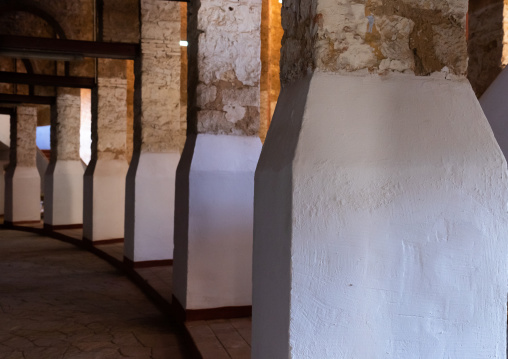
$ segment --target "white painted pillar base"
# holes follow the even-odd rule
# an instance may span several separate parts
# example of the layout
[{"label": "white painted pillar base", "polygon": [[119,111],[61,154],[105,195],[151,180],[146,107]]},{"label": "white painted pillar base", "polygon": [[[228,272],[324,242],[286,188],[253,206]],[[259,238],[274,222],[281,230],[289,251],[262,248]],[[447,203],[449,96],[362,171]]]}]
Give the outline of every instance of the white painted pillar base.
[{"label": "white painted pillar base", "polygon": [[163,153],[143,153],[134,154],[127,177],[125,225],[125,236],[124,255],[127,260],[134,263],[147,262],[158,262],[165,263],[173,259],[174,210],[175,198],[175,182],[176,170],[180,157],[179,152]]},{"label": "white painted pillar base", "polygon": [[57,229],[78,227],[82,227],[83,217],[83,175],[84,171],[82,163],[76,160],[61,160],[54,163],[50,163],[45,175],[44,218],[44,224],[46,228]]},{"label": "white painted pillar base", "polygon": [[6,223],[14,224],[18,224],[30,222],[39,222],[41,219],[41,208],[40,177],[36,167],[25,167],[17,166],[14,168],[8,169],[5,174],[5,212],[4,219]]},{"label": "white painted pillar base", "polygon": [[84,189],[83,236],[85,240],[95,243],[102,241],[119,241],[124,239],[124,233],[125,195],[125,181],[128,168],[128,163],[124,160],[92,160],[86,170],[84,178]]},{"label": "white painted pillar base", "polygon": [[260,137],[253,137],[200,134],[196,136],[189,136],[177,172],[175,228],[175,246],[173,278],[173,295],[185,310],[226,307],[251,306],[252,244],[254,184],[254,173],[261,149]]},{"label": "white painted pillar base", "polygon": [[315,72],[312,76],[283,88],[256,172],[253,286],[253,359],[278,358],[505,358],[506,352],[508,226],[506,208],[508,201],[508,180],[506,163],[468,82],[408,75],[352,76]]}]

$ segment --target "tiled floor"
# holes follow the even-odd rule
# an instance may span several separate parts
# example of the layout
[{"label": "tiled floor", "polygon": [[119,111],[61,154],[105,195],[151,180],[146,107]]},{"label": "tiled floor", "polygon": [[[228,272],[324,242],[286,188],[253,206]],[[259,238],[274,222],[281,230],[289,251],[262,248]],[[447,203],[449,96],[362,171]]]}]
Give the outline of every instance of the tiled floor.
[{"label": "tiled floor", "polygon": [[203,358],[204,359],[220,359],[224,358],[241,359],[250,359],[251,318],[245,318],[243,319],[219,320],[187,322],[186,326]]},{"label": "tiled floor", "polygon": [[74,246],[32,233],[2,230],[0,234],[0,318],[0,358],[32,358],[36,359],[53,358],[118,358],[123,357],[140,358],[188,358],[183,333],[146,298],[139,289],[120,272],[92,254]]},{"label": "tiled floor", "polygon": [[[220,359],[224,358],[239,359],[250,359],[251,318],[242,318],[240,319],[203,321],[186,322],[185,326],[201,356],[204,359]],[[162,296],[162,297],[170,306],[172,294],[172,266],[158,266],[160,267],[140,268],[135,270],[149,286]],[[120,264],[123,260],[123,243],[99,245],[95,247],[115,260]],[[80,242],[82,238],[82,229],[70,229],[68,230],[60,230],[56,232],[62,234]],[[33,228],[42,228],[42,224],[29,225]],[[168,356],[168,358],[175,359],[179,357]]]}]

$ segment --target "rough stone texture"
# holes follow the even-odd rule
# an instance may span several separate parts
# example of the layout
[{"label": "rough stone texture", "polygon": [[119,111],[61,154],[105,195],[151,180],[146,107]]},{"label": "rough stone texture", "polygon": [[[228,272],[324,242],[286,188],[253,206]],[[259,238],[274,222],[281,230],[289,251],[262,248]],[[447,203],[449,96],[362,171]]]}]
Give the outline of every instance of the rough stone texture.
[{"label": "rough stone texture", "polygon": [[33,359],[50,358],[66,358],[71,359],[99,358],[106,359],[127,358],[180,359],[189,357],[182,333],[171,319],[165,316],[124,276],[108,264],[91,254],[55,240],[33,234],[13,231],[1,231],[0,236],[0,269],[3,274],[0,278],[0,310],[1,314],[0,337],[0,357]]},{"label": "rough stone texture", "polygon": [[[187,47],[183,46],[181,48],[181,60],[180,83],[180,108],[181,118],[180,127],[181,135],[184,139],[186,137],[187,127],[187,103],[188,99],[187,92],[187,80],[188,62]],[[180,3],[181,9],[180,8],[181,24],[181,30],[180,34],[181,40],[187,40],[187,3]]]},{"label": "rough stone texture", "polygon": [[117,159],[125,159],[126,153],[126,135],[127,103],[127,90],[126,69],[125,62],[121,60],[107,60],[101,59],[99,62],[99,74],[96,99],[91,101],[96,101],[97,105],[97,121],[96,125],[92,124],[92,158],[108,160]]},{"label": "rough stone texture", "polygon": [[257,135],[259,130],[260,76],[261,69],[260,48],[261,0],[247,1],[234,1],[205,0],[193,2],[189,5],[189,22],[188,26],[189,48],[189,124],[199,133],[243,135]]},{"label": "rough stone texture", "polygon": [[37,107],[21,106],[17,106],[17,115],[15,137],[11,135],[11,152],[13,153],[11,157],[11,165],[15,164],[16,166],[27,167],[36,167],[36,138],[37,116]]},{"label": "rough stone texture", "polygon": [[[285,31],[283,39],[281,76],[282,84],[289,83],[304,76],[309,70],[320,69],[324,71],[343,73],[365,70],[372,72],[396,71],[401,72],[412,72],[418,75],[427,75],[444,69],[456,75],[465,75],[467,68],[467,50],[465,32],[466,16],[468,5],[466,0],[361,0],[354,1],[316,0],[284,0],[282,12],[282,25]],[[369,31],[369,16],[373,16],[372,32]]]},{"label": "rough stone texture", "polygon": [[471,2],[469,13],[468,50],[469,57],[468,72],[468,78],[477,96],[480,97],[501,71],[508,63],[507,42],[508,44],[508,22],[507,15],[508,1],[498,0],[488,0],[480,2]]},{"label": "rough stone texture", "polygon": [[57,91],[57,101],[56,108],[57,114],[52,125],[52,129],[51,136],[52,160],[80,160],[80,126],[81,104],[81,89],[60,88]]},{"label": "rough stone texture", "polygon": [[140,125],[141,135],[135,139],[141,141],[141,152],[163,152],[178,151],[182,149],[185,140],[180,127],[180,90],[181,51],[179,43],[181,30],[180,19],[180,4],[176,2],[163,2],[155,0],[141,0],[141,63],[140,74],[141,80],[139,85],[141,93]]},{"label": "rough stone texture", "polygon": [[138,43],[139,41],[139,0],[103,0],[104,4],[102,11],[103,16],[102,21],[102,34],[99,34],[103,41],[117,42]]},{"label": "rough stone texture", "polygon": [[134,85],[135,81],[134,66],[134,60],[127,60],[126,63],[127,85],[127,111],[126,134],[126,158],[129,163],[131,162],[133,152],[134,132]]}]

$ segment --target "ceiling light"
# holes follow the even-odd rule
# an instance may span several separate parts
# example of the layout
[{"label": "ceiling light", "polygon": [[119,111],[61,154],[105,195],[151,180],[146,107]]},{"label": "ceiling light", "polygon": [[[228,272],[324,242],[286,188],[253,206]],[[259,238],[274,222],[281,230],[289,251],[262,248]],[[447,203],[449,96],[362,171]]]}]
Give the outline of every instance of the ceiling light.
[{"label": "ceiling light", "polygon": [[189,46],[188,45],[188,42],[184,40],[180,40],[180,46],[185,47]]}]

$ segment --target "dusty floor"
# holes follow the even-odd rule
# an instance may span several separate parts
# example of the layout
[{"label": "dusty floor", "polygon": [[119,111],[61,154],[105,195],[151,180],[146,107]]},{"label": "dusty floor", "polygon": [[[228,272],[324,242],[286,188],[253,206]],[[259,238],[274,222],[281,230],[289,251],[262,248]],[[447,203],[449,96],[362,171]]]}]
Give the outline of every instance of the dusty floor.
[{"label": "dusty floor", "polygon": [[186,358],[181,334],[175,328],[139,290],[136,286],[112,267],[92,254],[56,240],[24,232],[0,230],[0,358],[27,358],[42,359],[47,358],[100,359],[129,357],[140,358],[160,358],[173,359]]}]

